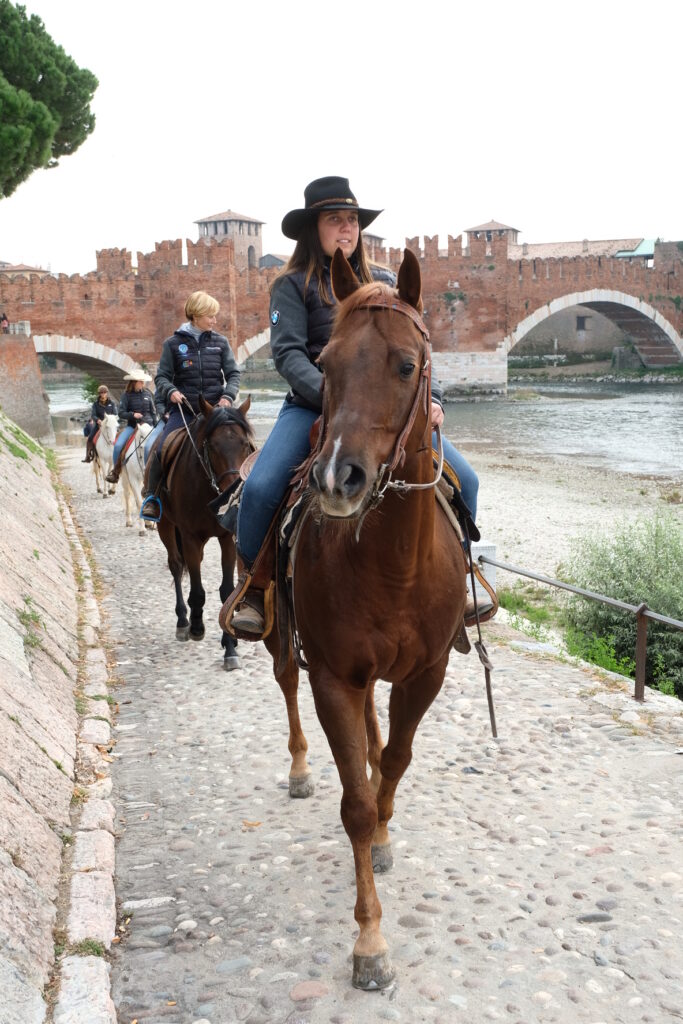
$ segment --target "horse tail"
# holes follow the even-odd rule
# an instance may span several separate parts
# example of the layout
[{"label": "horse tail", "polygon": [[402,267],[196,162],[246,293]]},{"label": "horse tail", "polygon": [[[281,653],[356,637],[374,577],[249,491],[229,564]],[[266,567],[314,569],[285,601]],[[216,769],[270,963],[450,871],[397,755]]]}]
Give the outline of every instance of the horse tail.
[{"label": "horse tail", "polygon": [[183,550],[182,539],[181,534],[178,528],[174,526],[176,546],[178,555],[178,558],[181,574],[187,573],[187,567]]}]

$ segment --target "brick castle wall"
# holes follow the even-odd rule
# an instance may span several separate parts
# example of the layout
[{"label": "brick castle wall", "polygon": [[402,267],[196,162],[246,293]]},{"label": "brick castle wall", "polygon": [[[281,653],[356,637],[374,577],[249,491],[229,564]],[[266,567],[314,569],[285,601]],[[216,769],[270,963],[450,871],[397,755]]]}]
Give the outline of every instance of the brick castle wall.
[{"label": "brick castle wall", "polygon": [[[158,242],[153,253],[138,253],[136,272],[128,250],[110,249],[97,252],[97,269],[90,274],[9,280],[0,274],[0,305],[13,320],[30,320],[33,334],[59,334],[89,338],[151,365],[158,361],[162,341],[182,322],[184,301],[193,290],[205,289],[220,301],[218,329],[229,337],[235,351],[241,343],[268,328],[268,296],[277,268],[236,270],[233,242],[228,238],[186,242],[186,260],[181,240]],[[683,334],[683,255],[675,243],[658,243],[652,269],[642,262],[600,257],[508,260],[506,239],[473,239],[465,251],[460,237],[448,237],[448,250],[440,252],[437,237],[425,237],[423,248],[416,237],[405,242],[421,260],[426,317],[435,353],[493,353],[524,318],[560,296],[600,288],[624,292],[648,302]],[[377,259],[397,270],[402,258],[402,248],[379,251]]]}]

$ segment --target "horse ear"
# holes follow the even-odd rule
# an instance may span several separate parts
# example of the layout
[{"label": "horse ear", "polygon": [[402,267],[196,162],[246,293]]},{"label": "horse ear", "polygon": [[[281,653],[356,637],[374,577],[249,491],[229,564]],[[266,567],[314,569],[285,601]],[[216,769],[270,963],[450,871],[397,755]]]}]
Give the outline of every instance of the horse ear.
[{"label": "horse ear", "polygon": [[401,299],[417,309],[421,310],[421,274],[418,259],[411,250],[406,248],[404,252],[404,258],[398,273],[398,292]]},{"label": "horse ear", "polygon": [[213,406],[204,398],[203,394],[199,394],[199,405],[200,411],[206,418],[210,415],[213,410]]},{"label": "horse ear", "polygon": [[245,400],[245,401],[241,403],[238,407],[240,411],[245,417],[251,405],[251,394],[249,394]]},{"label": "horse ear", "polygon": [[331,267],[331,279],[333,294],[337,301],[340,302],[347,298],[356,290],[360,287],[360,283],[341,249],[337,248],[333,257]]}]

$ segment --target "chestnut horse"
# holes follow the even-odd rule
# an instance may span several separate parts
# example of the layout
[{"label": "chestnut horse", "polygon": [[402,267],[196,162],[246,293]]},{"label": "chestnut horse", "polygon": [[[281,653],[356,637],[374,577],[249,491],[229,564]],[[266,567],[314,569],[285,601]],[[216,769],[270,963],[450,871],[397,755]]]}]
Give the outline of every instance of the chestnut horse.
[{"label": "chestnut horse", "polygon": [[[353,985],[364,990],[385,987],[395,973],[380,928],[381,908],[372,873],[390,869],[392,858],[388,824],[392,816],[397,786],[411,761],[413,737],[422,718],[442,686],[452,646],[463,622],[466,593],[464,557],[460,542],[435,499],[431,428],[430,346],[421,315],[421,276],[417,258],[406,249],[395,289],[379,283],[361,285],[339,249],[332,262],[332,285],[339,305],[332,335],[319,360],[325,376],[322,430],[308,480],[308,505],[295,548],[292,585],[296,627],[306,660],[317,714],[328,740],[342,782],[341,818],[354,850],[357,895],[354,914],[360,930],[353,952]],[[307,786],[306,745],[296,711],[297,670],[294,657],[274,630],[267,642],[290,714],[291,782]],[[375,709],[374,688],[377,678],[390,683],[388,740],[383,746]]]},{"label": "chestnut horse", "polygon": [[[176,596],[176,639],[201,641],[205,634],[203,619],[205,595],[201,579],[201,564],[205,545],[210,538],[217,538],[221,549],[222,580],[219,593],[223,602],[234,586],[235,547],[232,534],[221,527],[214,512],[207,504],[239,479],[239,468],[246,457],[253,449],[252,431],[246,417],[250,404],[249,397],[238,407],[213,406],[200,396],[200,414],[189,424],[186,439],[174,460],[168,481],[168,489],[161,492],[162,514],[157,530],[168,554],[168,565],[174,581]],[[223,630],[224,668],[229,671],[240,667],[235,639]],[[182,588],[182,579],[185,569],[190,575],[190,589],[188,601],[190,608],[189,623]]]}]

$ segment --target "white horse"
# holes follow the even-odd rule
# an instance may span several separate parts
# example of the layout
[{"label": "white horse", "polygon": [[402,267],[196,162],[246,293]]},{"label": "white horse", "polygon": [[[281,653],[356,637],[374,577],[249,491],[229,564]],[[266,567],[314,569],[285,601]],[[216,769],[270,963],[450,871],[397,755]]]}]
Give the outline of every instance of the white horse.
[{"label": "white horse", "polygon": [[106,482],[105,477],[113,469],[113,453],[118,427],[118,417],[114,414],[106,414],[102,421],[95,447],[95,457],[92,462],[98,493],[102,493],[104,498],[111,494],[115,493],[115,486]]},{"label": "white horse", "polygon": [[[138,517],[142,501],[141,493],[144,476],[144,445],[147,437],[153,428],[150,424],[142,423],[137,426],[131,443],[124,455],[121,477],[126,518],[126,527],[132,527],[132,509],[135,508]],[[150,526],[138,518],[140,536],[145,535],[145,528]]]}]

